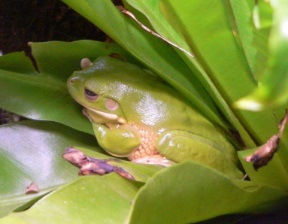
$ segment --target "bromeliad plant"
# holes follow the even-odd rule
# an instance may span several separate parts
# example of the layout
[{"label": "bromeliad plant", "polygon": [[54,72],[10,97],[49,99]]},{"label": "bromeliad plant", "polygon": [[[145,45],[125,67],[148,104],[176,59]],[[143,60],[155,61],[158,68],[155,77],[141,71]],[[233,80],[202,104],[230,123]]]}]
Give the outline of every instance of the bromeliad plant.
[{"label": "bromeliad plant", "polygon": [[[31,119],[14,124],[5,125],[0,128],[0,159],[1,163],[0,182],[0,207],[1,223],[61,223],[65,221],[71,223],[193,223],[224,215],[262,212],[280,209],[287,202],[288,170],[288,140],[284,122],[278,127],[285,111],[287,99],[287,71],[288,41],[287,27],[288,4],[285,0],[266,1],[234,0],[213,1],[159,0],[124,0],[125,8],[140,21],[142,27],[135,20],[118,10],[110,1],[90,0],[62,0],[68,5],[108,34],[117,44],[84,40],[70,43],[59,42],[35,43],[30,44],[39,72],[35,70],[30,60],[21,53],[8,54],[0,58],[0,107]],[[129,62],[151,70],[177,90],[200,112],[216,125],[228,130],[232,130],[242,138],[235,147],[239,151],[238,156],[249,179],[237,179],[202,164],[191,161],[183,162],[168,168],[137,164],[122,160],[110,161],[114,165],[132,174],[136,181],[128,180],[114,173],[103,176],[78,177],[76,168],[67,163],[62,157],[65,147],[74,146],[88,156],[101,159],[109,158],[97,145],[90,122],[81,114],[81,107],[67,94],[66,79],[76,70],[80,70],[79,62],[83,57],[92,59],[108,54],[118,54]],[[268,165],[260,168],[246,161],[262,144],[269,152],[264,158],[274,155]],[[33,181],[41,190],[35,194],[25,194],[25,189]],[[159,39],[145,30],[144,25],[163,37]],[[221,217],[221,221],[227,223],[234,218]],[[272,145],[267,144],[272,136],[277,136]],[[167,43],[162,39],[167,39],[176,46]]]}]

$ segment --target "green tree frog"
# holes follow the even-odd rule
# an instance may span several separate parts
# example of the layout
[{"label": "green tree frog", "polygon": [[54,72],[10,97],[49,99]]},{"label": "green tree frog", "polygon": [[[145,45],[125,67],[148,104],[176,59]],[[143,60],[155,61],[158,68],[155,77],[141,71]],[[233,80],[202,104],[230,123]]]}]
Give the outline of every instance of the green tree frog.
[{"label": "green tree frog", "polygon": [[69,92],[74,99],[84,107],[83,112],[92,123],[97,140],[100,146],[113,156],[122,157],[128,157],[131,161],[140,163],[157,164],[167,166],[173,163],[191,159],[195,161],[217,169],[225,173],[238,172],[235,164],[237,160],[234,146],[225,138],[225,133],[194,109],[188,103],[176,90],[169,86],[152,73],[137,66],[108,56],[101,56],[92,64],[87,58],[82,61],[83,70],[74,72],[67,82]]}]

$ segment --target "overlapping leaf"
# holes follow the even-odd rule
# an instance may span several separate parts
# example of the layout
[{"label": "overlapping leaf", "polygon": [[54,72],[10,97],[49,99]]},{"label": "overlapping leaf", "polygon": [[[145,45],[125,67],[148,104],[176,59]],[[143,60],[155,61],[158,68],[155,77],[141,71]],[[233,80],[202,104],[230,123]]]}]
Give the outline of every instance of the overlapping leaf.
[{"label": "overlapping leaf", "polygon": [[61,188],[37,202],[29,211],[14,213],[0,220],[1,224],[7,224],[11,223],[24,224],[34,223],[61,224],[64,222],[73,224],[82,223],[90,224],[95,223],[101,223],[105,224],[114,223],[123,223],[129,211],[133,199],[142,183],[130,182],[115,174],[102,177],[96,176],[81,178]]},{"label": "overlapping leaf", "polygon": [[[0,161],[2,165],[0,169],[0,217],[21,206],[17,211],[21,211],[33,203],[33,199],[37,199],[62,185],[66,184],[78,178],[78,170],[62,158],[65,148],[75,145],[84,153],[95,158],[102,159],[112,158],[103,154],[103,150],[96,147],[96,139],[92,136],[53,122],[46,122],[24,121],[20,123],[6,125],[0,127]],[[123,168],[133,176],[138,181],[144,182],[162,167],[156,166],[147,166],[140,164],[136,164],[120,160],[116,160],[111,164]],[[32,181],[40,188],[39,194],[25,195],[25,190]],[[114,181],[106,177],[106,183],[114,186]],[[108,204],[107,208],[114,205]],[[119,191],[122,186],[119,185]]]},{"label": "overlapping leaf", "polygon": [[[0,160],[1,164],[0,173],[0,216],[4,215],[8,212],[26,203],[26,202],[43,195],[59,186],[69,182],[77,178],[77,172],[75,168],[63,160],[62,155],[66,147],[74,144],[96,150],[101,151],[95,147],[96,140],[93,136],[82,133],[66,127],[62,125],[51,122],[36,122],[26,121],[15,125],[6,125],[0,127]],[[40,193],[33,195],[25,195],[25,190],[31,182],[36,183],[40,189]]]},{"label": "overlapping leaf", "polygon": [[154,224],[159,223],[173,224],[180,223],[194,223],[225,214],[247,213],[256,212],[264,212],[272,208],[276,209],[287,203],[287,192],[263,186],[260,186],[248,181],[229,179],[218,172],[202,165],[189,161],[161,171],[152,179],[137,193],[137,197],[132,208],[129,219],[129,224],[148,223]]},{"label": "overlapping leaf", "polygon": [[[277,110],[269,110],[257,113],[246,112],[233,109],[233,102],[250,93],[256,86],[256,81],[248,63],[246,56],[251,48],[254,52],[252,43],[250,43],[250,48],[245,47],[240,42],[245,36],[241,35],[239,29],[235,29],[240,18],[231,9],[237,10],[240,15],[243,10],[247,15],[247,10],[243,7],[233,4],[227,5],[225,1],[204,1],[182,2],[168,1],[169,3],[163,4],[166,9],[165,14],[169,21],[177,20],[173,22],[175,29],[181,32],[190,46],[196,53],[198,60],[207,72],[212,83],[216,90],[220,94],[215,94],[219,99],[214,99],[217,102],[222,99],[227,104],[228,110],[221,106],[221,102],[216,104],[221,108],[223,113],[227,114],[227,118],[240,133],[247,147],[254,147],[248,136],[243,134],[236,124],[227,113],[231,108],[233,113],[239,120],[242,126],[257,143],[264,143],[273,133],[277,132],[277,121],[275,118],[275,113],[280,118],[284,112],[284,107]],[[252,26],[248,21],[244,20],[246,26],[250,26],[250,37]],[[246,6],[248,8],[246,1],[239,1],[239,4]],[[231,22],[231,13],[235,16],[234,21]]]},{"label": "overlapping leaf", "polygon": [[[287,71],[288,43],[288,21],[288,2],[283,0],[273,2],[259,1],[258,6],[255,10],[254,17],[258,37],[256,41],[260,53],[264,57],[258,57],[258,64],[261,64],[262,69],[259,72],[259,85],[253,92],[253,93],[237,102],[238,107],[250,110],[256,111],[269,108],[276,105],[282,105],[287,106],[288,94],[287,90],[288,84]],[[265,43],[261,45],[260,43]]]}]

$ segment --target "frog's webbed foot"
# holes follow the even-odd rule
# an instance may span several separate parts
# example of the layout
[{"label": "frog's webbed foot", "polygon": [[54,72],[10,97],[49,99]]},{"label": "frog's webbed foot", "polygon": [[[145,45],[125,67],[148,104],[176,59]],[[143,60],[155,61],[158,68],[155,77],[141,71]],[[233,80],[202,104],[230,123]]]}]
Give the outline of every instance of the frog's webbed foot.
[{"label": "frog's webbed foot", "polygon": [[170,166],[176,163],[174,163],[174,162],[160,155],[151,155],[153,156],[148,156],[140,158],[135,159],[131,162],[146,164],[159,165],[166,167]]},{"label": "frog's webbed foot", "polygon": [[129,173],[120,167],[109,164],[109,161],[114,161],[117,159],[98,159],[86,156],[84,153],[72,147],[68,147],[63,155],[65,159],[75,166],[79,168],[79,175],[91,175],[95,174],[100,175],[104,175],[113,172],[115,172],[125,178],[129,179],[134,180],[134,177]]}]

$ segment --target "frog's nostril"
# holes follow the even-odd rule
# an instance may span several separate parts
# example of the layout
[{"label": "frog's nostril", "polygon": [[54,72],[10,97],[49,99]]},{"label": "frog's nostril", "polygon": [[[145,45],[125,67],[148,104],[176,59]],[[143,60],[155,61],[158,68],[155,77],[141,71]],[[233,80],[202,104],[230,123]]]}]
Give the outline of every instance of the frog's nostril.
[{"label": "frog's nostril", "polygon": [[78,77],[73,77],[69,79],[69,82],[72,83],[76,82],[78,79],[79,81]]}]

